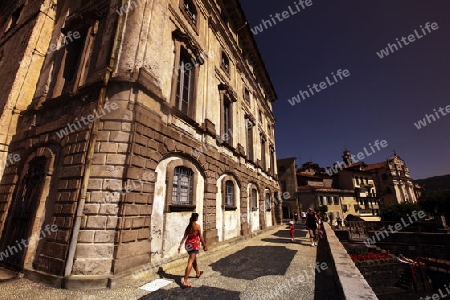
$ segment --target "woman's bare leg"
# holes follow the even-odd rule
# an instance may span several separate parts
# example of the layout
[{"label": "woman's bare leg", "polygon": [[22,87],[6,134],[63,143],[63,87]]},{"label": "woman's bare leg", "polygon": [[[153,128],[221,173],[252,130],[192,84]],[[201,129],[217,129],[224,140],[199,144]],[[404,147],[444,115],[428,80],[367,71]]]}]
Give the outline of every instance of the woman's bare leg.
[{"label": "woman's bare leg", "polygon": [[196,254],[194,253],[190,253],[189,256],[187,266],[185,272],[184,280],[183,284],[188,284],[187,280],[188,280],[189,275],[192,269],[194,261],[196,260]]},{"label": "woman's bare leg", "polygon": [[196,272],[196,276],[199,276],[200,275],[200,271],[198,267],[197,261],[197,257],[196,256],[193,262],[193,267]]}]

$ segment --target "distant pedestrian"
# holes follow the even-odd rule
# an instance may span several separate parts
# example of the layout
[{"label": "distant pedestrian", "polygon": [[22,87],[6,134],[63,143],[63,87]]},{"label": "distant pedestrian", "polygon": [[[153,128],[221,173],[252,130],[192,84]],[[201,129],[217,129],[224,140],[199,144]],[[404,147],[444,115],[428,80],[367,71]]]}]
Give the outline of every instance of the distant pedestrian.
[{"label": "distant pedestrian", "polygon": [[296,213],[294,213],[294,216],[295,224],[299,223],[298,222],[298,214]]},{"label": "distant pedestrian", "polygon": [[294,241],[294,237],[295,239],[294,234],[295,230],[294,221],[291,220],[289,223],[289,229],[290,233],[291,241]]},{"label": "distant pedestrian", "polygon": [[317,246],[317,235],[316,233],[317,229],[317,225],[319,221],[316,216],[315,212],[310,208],[309,207],[306,219],[306,226],[308,230],[311,241],[311,246]]},{"label": "distant pedestrian", "polygon": [[337,226],[338,228],[342,227],[342,220],[339,216],[337,219]]},{"label": "distant pedestrian", "polygon": [[199,213],[192,213],[189,223],[185,230],[184,236],[180,243],[180,247],[178,249],[178,253],[180,253],[181,247],[185,241],[185,248],[188,252],[189,256],[184,278],[182,285],[183,288],[192,287],[187,281],[190,273],[193,267],[196,272],[196,278],[200,278],[203,273],[204,272],[199,270],[197,262],[197,255],[200,249],[200,242],[202,243],[204,251],[207,251],[207,247],[202,235],[200,226],[196,222],[198,219]]}]

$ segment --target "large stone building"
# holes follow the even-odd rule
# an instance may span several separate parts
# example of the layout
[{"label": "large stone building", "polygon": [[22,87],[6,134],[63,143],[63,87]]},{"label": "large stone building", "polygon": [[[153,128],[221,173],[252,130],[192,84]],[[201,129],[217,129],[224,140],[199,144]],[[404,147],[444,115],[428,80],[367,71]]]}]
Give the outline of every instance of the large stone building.
[{"label": "large stone building", "polygon": [[0,3],[0,69],[4,79],[0,82],[1,126],[1,157],[6,165],[0,188],[0,250],[11,254],[2,258],[1,265],[24,271],[26,276],[67,288],[115,286],[145,266],[157,266],[178,256],[177,248],[190,215],[194,211],[200,214],[199,222],[209,245],[274,225],[282,219],[276,170],[273,103],[276,95],[238,0],[133,0],[61,1],[39,0],[13,0]]},{"label": "large stone building", "polygon": [[365,171],[373,172],[374,182],[382,196],[382,204],[385,205],[395,204],[407,202],[412,203],[416,203],[421,194],[421,187],[414,182],[410,175],[409,169],[406,165],[404,160],[399,155],[395,154],[384,162],[368,165],[365,169]]}]

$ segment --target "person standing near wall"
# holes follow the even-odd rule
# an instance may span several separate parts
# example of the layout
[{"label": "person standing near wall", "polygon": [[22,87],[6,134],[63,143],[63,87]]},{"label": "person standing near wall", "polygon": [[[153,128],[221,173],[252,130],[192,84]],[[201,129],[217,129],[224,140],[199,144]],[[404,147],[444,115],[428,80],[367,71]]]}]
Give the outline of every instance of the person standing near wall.
[{"label": "person standing near wall", "polygon": [[201,233],[201,227],[196,222],[198,219],[199,213],[192,213],[189,223],[185,230],[184,236],[180,243],[180,245],[178,249],[178,253],[180,253],[181,247],[185,241],[185,248],[189,255],[187,266],[185,270],[185,274],[184,279],[182,285],[183,288],[192,287],[187,281],[193,267],[196,272],[196,278],[200,278],[203,273],[198,267],[197,260],[197,255],[200,249],[200,242],[202,243],[204,252],[208,250],[205,242]]},{"label": "person standing near wall", "polygon": [[315,213],[312,208],[309,208],[308,211],[306,218],[306,226],[308,230],[311,241],[311,246],[317,246],[317,233],[316,235],[318,221]]}]

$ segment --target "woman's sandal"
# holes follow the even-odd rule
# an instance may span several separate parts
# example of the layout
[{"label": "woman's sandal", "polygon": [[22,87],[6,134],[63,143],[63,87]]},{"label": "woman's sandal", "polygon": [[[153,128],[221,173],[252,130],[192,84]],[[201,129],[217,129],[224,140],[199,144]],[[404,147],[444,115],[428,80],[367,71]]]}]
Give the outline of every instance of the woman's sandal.
[{"label": "woman's sandal", "polygon": [[202,271],[200,271],[200,273],[196,275],[196,278],[200,278],[201,276],[204,272]]},{"label": "woman's sandal", "polygon": [[183,282],[181,287],[184,289],[184,288],[188,288],[192,287],[192,285],[188,283],[185,283]]}]

